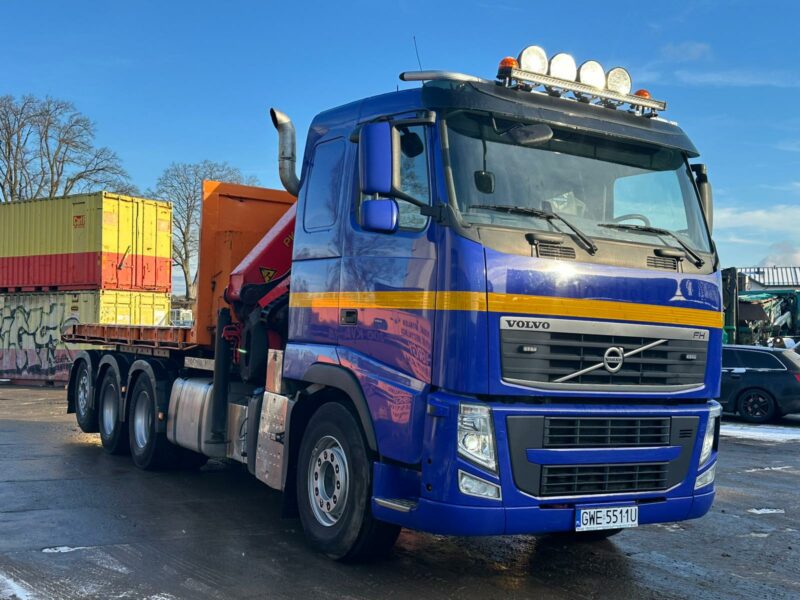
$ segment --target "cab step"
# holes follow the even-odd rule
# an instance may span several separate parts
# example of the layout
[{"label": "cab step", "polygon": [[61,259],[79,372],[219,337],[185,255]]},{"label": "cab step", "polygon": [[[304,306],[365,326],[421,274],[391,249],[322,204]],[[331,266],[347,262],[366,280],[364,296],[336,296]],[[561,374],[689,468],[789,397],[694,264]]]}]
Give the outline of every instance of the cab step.
[{"label": "cab step", "polygon": [[379,498],[373,498],[378,505],[388,509],[406,513],[410,512],[416,509],[418,504],[417,500],[408,498]]}]

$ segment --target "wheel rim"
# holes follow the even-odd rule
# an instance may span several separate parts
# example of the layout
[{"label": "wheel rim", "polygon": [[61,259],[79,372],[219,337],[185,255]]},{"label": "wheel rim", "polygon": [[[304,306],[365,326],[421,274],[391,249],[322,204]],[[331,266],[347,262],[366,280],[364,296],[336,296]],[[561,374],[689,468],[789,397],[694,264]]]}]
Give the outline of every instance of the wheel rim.
[{"label": "wheel rim", "polygon": [[149,442],[151,429],[150,425],[153,413],[152,404],[148,391],[142,391],[137,397],[134,412],[134,436],[137,447],[141,449],[145,448]]},{"label": "wheel rim", "polygon": [[768,416],[770,408],[770,401],[765,395],[754,393],[745,397],[743,404],[743,411],[748,417],[761,418]]},{"label": "wheel rim", "polygon": [[103,433],[110,436],[114,430],[118,416],[118,402],[115,385],[107,385],[103,387],[102,406],[102,423]]},{"label": "wheel rim", "polygon": [[315,518],[321,525],[329,527],[338,522],[345,510],[348,493],[349,479],[349,470],[345,453],[340,443],[331,436],[324,436],[315,446],[312,452],[308,470],[308,489],[309,501]]},{"label": "wheel rim", "polygon": [[88,407],[89,385],[89,376],[87,371],[83,370],[79,379],[77,395],[78,409],[81,414],[85,414]]}]

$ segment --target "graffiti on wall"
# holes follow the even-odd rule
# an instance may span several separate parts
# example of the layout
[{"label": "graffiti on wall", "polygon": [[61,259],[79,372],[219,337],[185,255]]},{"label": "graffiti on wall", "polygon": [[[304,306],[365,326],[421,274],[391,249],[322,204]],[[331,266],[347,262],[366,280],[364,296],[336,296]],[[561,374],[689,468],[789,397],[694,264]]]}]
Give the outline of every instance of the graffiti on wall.
[{"label": "graffiti on wall", "polygon": [[31,307],[21,304],[8,303],[0,309],[0,376],[14,378],[34,378],[51,377],[68,371],[71,360],[71,354],[65,343],[61,341],[61,333],[67,327],[79,322],[74,315],[66,313],[65,302],[54,301],[46,305]]}]

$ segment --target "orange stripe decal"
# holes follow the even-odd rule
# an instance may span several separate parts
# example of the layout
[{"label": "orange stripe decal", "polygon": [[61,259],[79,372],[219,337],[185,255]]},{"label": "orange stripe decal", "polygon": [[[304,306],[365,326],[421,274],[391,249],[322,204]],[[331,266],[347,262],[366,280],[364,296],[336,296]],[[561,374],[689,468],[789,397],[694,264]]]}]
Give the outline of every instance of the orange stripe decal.
[{"label": "orange stripe decal", "polygon": [[723,324],[722,312],[699,309],[603,300],[491,293],[446,291],[436,293],[428,291],[396,291],[392,292],[325,292],[321,293],[293,292],[290,298],[290,306],[296,308],[380,308],[404,310],[443,310],[486,311],[498,313],[525,314],[610,320],[615,321],[634,321],[714,328],[721,328]]}]

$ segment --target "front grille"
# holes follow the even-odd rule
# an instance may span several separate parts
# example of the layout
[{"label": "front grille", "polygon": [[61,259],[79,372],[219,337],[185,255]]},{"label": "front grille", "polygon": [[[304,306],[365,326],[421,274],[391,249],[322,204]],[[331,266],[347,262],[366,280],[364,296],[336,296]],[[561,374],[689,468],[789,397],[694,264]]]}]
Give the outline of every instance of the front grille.
[{"label": "front grille", "polygon": [[573,260],[576,258],[576,253],[574,248],[553,244],[538,243],[537,246],[538,256],[541,258],[549,258]]},{"label": "front grille", "polygon": [[639,463],[637,464],[607,464],[572,466],[554,466],[546,465],[542,467],[541,496],[583,495],[590,494],[651,491],[666,490],[668,463]]},{"label": "front grille", "polygon": [[671,257],[664,257],[648,256],[646,262],[648,267],[669,270],[676,271],[678,263],[676,259]]},{"label": "front grille", "polygon": [[[501,317],[502,374],[505,380],[535,387],[538,383],[550,388],[568,387],[576,385],[593,386],[649,386],[651,391],[695,387],[703,384],[705,374],[708,332],[704,330],[607,322]],[[621,349],[625,355],[620,369],[615,372],[604,366],[604,355],[612,347]],[[640,352],[641,347],[656,343],[653,347]]]},{"label": "front grille", "polygon": [[583,417],[574,418],[560,417],[546,417],[544,427],[543,448],[602,447],[643,447],[668,445],[670,441],[670,418],[605,418]]}]

